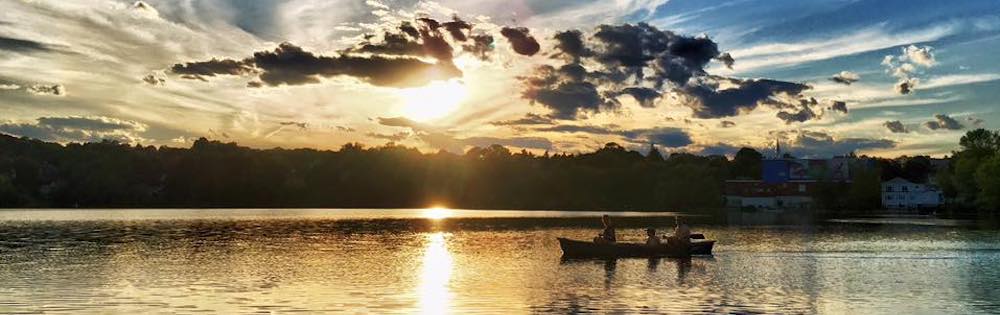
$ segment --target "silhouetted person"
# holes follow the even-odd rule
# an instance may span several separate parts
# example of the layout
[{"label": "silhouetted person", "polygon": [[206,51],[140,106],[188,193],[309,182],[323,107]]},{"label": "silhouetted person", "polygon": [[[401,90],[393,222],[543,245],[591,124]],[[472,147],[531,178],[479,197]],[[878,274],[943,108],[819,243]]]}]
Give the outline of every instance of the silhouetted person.
[{"label": "silhouetted person", "polygon": [[651,228],[647,228],[646,233],[647,231],[647,236],[646,245],[649,246],[658,246],[661,244],[661,240],[657,235],[656,237],[656,233],[655,229]]},{"label": "silhouetted person", "polygon": [[673,234],[668,240],[670,242],[675,244],[690,245],[690,236],[691,234],[690,229],[686,223],[680,218],[675,216],[675,226]]},{"label": "silhouetted person", "polygon": [[616,236],[615,231],[610,222],[610,217],[607,215],[602,215],[602,222],[604,229],[594,240],[595,243],[616,243]]}]

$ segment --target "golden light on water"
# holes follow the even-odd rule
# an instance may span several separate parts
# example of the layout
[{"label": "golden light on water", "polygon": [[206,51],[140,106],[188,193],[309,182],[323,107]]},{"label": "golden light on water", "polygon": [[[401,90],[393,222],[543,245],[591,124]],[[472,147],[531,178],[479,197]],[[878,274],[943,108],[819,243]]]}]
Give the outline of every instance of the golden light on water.
[{"label": "golden light on water", "polygon": [[423,211],[423,216],[430,219],[437,220],[443,219],[452,216],[452,210],[444,207],[438,206],[428,208]]},{"label": "golden light on water", "polygon": [[442,232],[427,234],[427,246],[424,253],[422,270],[420,280],[420,285],[418,289],[420,309],[422,314],[442,314],[449,313],[452,298],[452,294],[449,289],[449,285],[453,264],[451,254],[447,248],[445,234]]},{"label": "golden light on water", "polygon": [[466,86],[461,82],[457,80],[450,80],[446,81],[435,81],[423,87],[403,89],[398,92],[399,96],[404,100],[405,104],[402,110],[402,114],[406,117],[414,120],[423,122],[445,117],[458,109],[467,96],[468,92]]}]

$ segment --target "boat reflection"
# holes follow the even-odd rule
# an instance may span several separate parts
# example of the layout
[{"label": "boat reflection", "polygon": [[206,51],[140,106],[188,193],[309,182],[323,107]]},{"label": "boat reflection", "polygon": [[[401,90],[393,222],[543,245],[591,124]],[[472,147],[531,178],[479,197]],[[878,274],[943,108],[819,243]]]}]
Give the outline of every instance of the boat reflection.
[{"label": "boat reflection", "polygon": [[420,310],[422,314],[442,314],[449,313],[453,296],[449,289],[449,285],[453,264],[451,253],[448,251],[445,232],[427,234],[427,243],[422,262],[422,271],[420,277],[420,284],[418,289]]}]

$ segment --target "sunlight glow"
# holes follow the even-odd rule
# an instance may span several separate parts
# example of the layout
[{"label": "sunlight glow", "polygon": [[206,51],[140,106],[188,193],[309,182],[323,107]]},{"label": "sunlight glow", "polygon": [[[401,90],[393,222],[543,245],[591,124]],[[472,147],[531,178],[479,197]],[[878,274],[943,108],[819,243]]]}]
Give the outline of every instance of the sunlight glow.
[{"label": "sunlight glow", "polygon": [[438,232],[427,235],[427,239],[428,243],[423,258],[423,265],[419,289],[419,297],[420,309],[422,314],[445,314],[449,312],[451,302],[452,294],[449,290],[449,285],[453,264],[451,255],[447,248],[445,234],[442,232]]},{"label": "sunlight glow", "polygon": [[459,108],[462,102],[466,99],[468,92],[466,86],[461,82],[457,80],[450,80],[446,81],[435,81],[423,87],[404,89],[397,92],[405,103],[401,113],[406,117],[418,121],[424,122],[445,117]]},{"label": "sunlight glow", "polygon": [[452,216],[452,210],[440,206],[436,206],[424,210],[423,215],[427,218],[437,220],[443,219]]}]

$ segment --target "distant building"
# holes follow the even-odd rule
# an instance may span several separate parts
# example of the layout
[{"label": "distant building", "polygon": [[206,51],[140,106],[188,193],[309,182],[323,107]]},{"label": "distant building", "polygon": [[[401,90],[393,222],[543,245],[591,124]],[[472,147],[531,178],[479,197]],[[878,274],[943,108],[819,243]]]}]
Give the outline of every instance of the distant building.
[{"label": "distant building", "polygon": [[857,159],[843,157],[828,159],[798,159],[784,158],[766,159],[762,161],[762,169],[761,180],[729,180],[725,182],[724,194],[726,206],[730,208],[779,209],[808,209],[814,206],[813,195],[820,181],[850,182],[849,165]]},{"label": "distant building", "polygon": [[915,209],[938,208],[944,203],[943,195],[939,188],[931,183],[925,184],[914,183],[900,177],[896,177],[891,180],[882,182],[881,186],[882,190],[882,203],[884,208],[889,209]]},{"label": "distant building", "polygon": [[812,195],[819,181],[813,180],[790,180],[778,183],[771,183],[758,180],[726,180],[724,194],[727,207],[732,208],[777,209],[808,209],[813,207],[813,200]]}]

